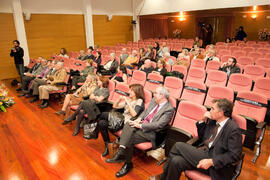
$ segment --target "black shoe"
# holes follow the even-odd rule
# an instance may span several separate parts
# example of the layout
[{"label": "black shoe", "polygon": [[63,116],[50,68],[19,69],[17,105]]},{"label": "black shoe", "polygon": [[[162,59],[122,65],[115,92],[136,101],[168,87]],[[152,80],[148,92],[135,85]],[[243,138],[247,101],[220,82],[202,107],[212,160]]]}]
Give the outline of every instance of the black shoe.
[{"label": "black shoe", "polygon": [[63,125],[67,124],[76,119],[76,115],[75,118],[72,116],[71,116],[69,117],[63,120],[65,121],[62,122],[62,126]]},{"label": "black shoe", "polygon": [[133,169],[133,165],[130,161],[130,163],[125,163],[120,170],[116,173],[116,177],[121,177],[126,175],[129,171]]},{"label": "black shoe", "polygon": [[33,103],[39,100],[39,98],[38,97],[34,97],[34,98],[30,100],[30,103]]},{"label": "black shoe", "polygon": [[105,149],[103,153],[102,152],[102,157],[104,157],[108,155],[109,153],[108,144],[109,143],[105,142]]},{"label": "black shoe", "polygon": [[65,111],[61,111],[63,110],[56,112],[57,115],[65,115]]},{"label": "black shoe", "polygon": [[74,133],[73,131],[73,136],[76,136],[78,133],[79,135],[80,129],[75,129]]},{"label": "black shoe", "polygon": [[124,162],[126,160],[126,156],[122,153],[121,153],[118,151],[112,159],[107,159],[106,162],[109,163],[115,163]]},{"label": "black shoe", "polygon": [[19,88],[15,90],[17,91],[17,92],[22,90],[22,88]]},{"label": "black shoe", "polygon": [[18,95],[17,96],[17,97],[21,97],[27,95],[23,93]]},{"label": "black shoe", "polygon": [[42,100],[43,101],[39,104],[37,105],[40,106],[44,105],[46,101]]},{"label": "black shoe", "polygon": [[50,105],[48,104],[50,103],[46,102],[41,106],[39,107],[43,109],[48,107]]},{"label": "black shoe", "polygon": [[28,98],[32,97],[34,96],[30,94],[26,94],[25,97]]}]

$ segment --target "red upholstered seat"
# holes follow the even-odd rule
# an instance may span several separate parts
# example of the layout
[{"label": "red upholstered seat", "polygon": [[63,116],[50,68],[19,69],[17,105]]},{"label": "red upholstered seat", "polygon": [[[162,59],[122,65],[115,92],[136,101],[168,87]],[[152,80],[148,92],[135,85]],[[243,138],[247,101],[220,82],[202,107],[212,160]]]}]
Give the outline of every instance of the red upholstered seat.
[{"label": "red upholstered seat", "polygon": [[200,68],[205,69],[205,61],[202,59],[195,59],[191,61],[191,65],[190,68]]},{"label": "red upholstered seat", "polygon": [[227,73],[223,72],[224,71],[212,70],[214,71],[210,71],[207,76],[206,83],[205,81],[206,86],[210,86],[214,85],[225,86],[227,82]]},{"label": "red upholstered seat", "polygon": [[187,68],[185,66],[179,65],[173,65],[172,67],[172,71],[177,71],[183,73],[184,77],[183,81],[185,82],[185,81],[187,77]]},{"label": "red upholstered seat", "polygon": [[250,79],[247,75],[235,73],[236,74],[231,74],[231,77],[230,75],[229,80],[227,86],[228,87],[232,88],[235,91],[241,91],[245,90],[249,91],[251,90],[252,82],[251,77]]},{"label": "red upholstered seat", "polygon": [[174,77],[166,77],[164,85],[170,93],[170,97],[171,96],[177,99],[180,98],[182,92],[183,86],[183,81],[181,79]]},{"label": "red upholstered seat", "polygon": [[205,93],[206,89],[206,85],[200,82],[193,81],[190,81],[186,82],[181,98],[181,99],[191,101],[199,104],[203,104],[205,96],[206,96]]},{"label": "red upholstered seat", "polygon": [[258,78],[264,77],[265,73],[265,70],[263,66],[257,65],[248,65],[246,66],[245,66],[244,70],[244,74],[248,75],[252,80],[256,80]]},{"label": "red upholstered seat", "polygon": [[111,98],[111,102],[112,100],[113,102],[117,100],[120,96],[128,96],[129,90],[129,86],[127,84],[123,83],[117,83],[115,89]]},{"label": "red upholstered seat", "polygon": [[189,179],[194,180],[211,180],[211,177],[196,170],[187,170],[186,169],[185,174]]},{"label": "red upholstered seat", "polygon": [[156,88],[157,88],[163,85],[164,77],[162,75],[154,73],[149,73],[147,77],[147,80],[145,84],[144,88],[150,91],[155,92]]},{"label": "red upholstered seat", "polygon": [[260,78],[256,79],[253,90],[253,92],[255,92],[259,94],[263,95],[269,99],[270,99],[270,78]]},{"label": "red upholstered seat", "polygon": [[206,72],[208,73],[212,70],[218,70],[221,65],[221,62],[215,61],[208,61],[207,65],[206,66]]},{"label": "red upholstered seat", "polygon": [[205,71],[204,69],[196,68],[190,68],[188,74],[186,81],[186,82],[191,81],[195,81],[204,83],[206,75]]},{"label": "red upholstered seat", "polygon": [[143,86],[145,85],[146,79],[146,73],[142,71],[137,70],[136,69],[133,73],[130,83],[131,84],[141,84]]},{"label": "red upholstered seat", "polygon": [[218,85],[214,85],[210,87],[207,94],[206,99],[204,103],[204,105],[209,106],[211,107],[212,105],[212,100],[214,99],[218,99],[225,98],[233,102],[234,98],[234,93],[232,89],[227,87],[217,86]]}]

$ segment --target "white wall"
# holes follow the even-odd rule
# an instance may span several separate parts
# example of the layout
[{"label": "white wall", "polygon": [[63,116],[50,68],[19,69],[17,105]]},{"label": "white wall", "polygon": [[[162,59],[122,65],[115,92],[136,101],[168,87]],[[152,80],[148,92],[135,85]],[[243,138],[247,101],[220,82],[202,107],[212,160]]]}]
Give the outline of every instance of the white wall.
[{"label": "white wall", "polygon": [[[83,0],[21,0],[21,5],[24,13],[25,12],[29,12],[32,14],[83,14]],[[132,0],[88,0],[92,2],[93,14],[97,14],[102,15],[107,14],[118,15],[127,15],[132,16]],[[10,0],[0,0],[0,12],[7,12],[12,13],[12,9],[11,2]]]},{"label": "white wall", "polygon": [[268,5],[270,4],[270,0],[134,0],[138,3],[142,3],[140,2],[144,1],[144,5],[141,11],[140,15],[157,14],[167,13],[171,12],[188,11],[200,10],[211,9],[226,8],[237,7],[241,7],[257,5]]}]

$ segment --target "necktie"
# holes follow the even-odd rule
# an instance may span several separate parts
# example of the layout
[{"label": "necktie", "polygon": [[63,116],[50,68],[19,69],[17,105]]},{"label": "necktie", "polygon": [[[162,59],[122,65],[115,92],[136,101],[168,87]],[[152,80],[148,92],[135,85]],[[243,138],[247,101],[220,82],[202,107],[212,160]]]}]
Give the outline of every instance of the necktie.
[{"label": "necktie", "polygon": [[214,141],[215,138],[217,134],[218,129],[220,125],[218,124],[216,124],[215,128],[213,130],[212,136],[203,143],[208,147],[209,147],[209,143],[213,141]]},{"label": "necktie", "polygon": [[157,112],[159,108],[159,104],[158,104],[153,112],[148,115],[142,122],[143,123],[150,123],[150,122],[154,116]]}]

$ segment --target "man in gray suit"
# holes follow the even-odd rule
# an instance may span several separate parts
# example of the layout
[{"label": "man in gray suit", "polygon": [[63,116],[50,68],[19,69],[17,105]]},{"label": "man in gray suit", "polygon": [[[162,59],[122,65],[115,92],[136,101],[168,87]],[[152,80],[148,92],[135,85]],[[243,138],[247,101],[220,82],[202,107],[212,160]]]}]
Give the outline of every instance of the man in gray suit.
[{"label": "man in gray suit", "polygon": [[162,129],[166,128],[172,117],[174,112],[174,110],[168,100],[169,96],[169,93],[165,87],[159,87],[154,94],[154,97],[150,103],[147,109],[143,111],[139,117],[134,121],[128,122],[130,123],[125,124],[120,138],[120,145],[119,150],[116,154],[112,159],[107,159],[106,162],[111,163],[115,163],[124,161],[125,163],[120,170],[116,173],[116,177],[120,177],[125,175],[133,168],[132,159],[133,148],[134,144],[138,144],[143,142],[147,142],[147,141],[152,143],[152,147],[155,148],[156,146],[155,139],[156,141],[156,132]]}]

